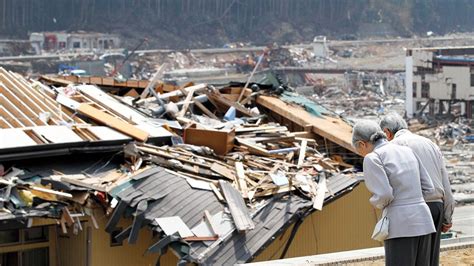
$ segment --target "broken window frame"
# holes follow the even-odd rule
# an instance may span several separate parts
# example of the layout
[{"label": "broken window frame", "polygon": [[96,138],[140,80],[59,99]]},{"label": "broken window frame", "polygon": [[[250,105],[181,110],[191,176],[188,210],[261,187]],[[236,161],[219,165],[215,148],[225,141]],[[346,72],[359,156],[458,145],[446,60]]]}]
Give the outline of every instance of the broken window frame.
[{"label": "broken window frame", "polygon": [[470,70],[470,86],[473,87],[474,87],[474,67],[471,67]]},{"label": "broken window frame", "polygon": [[[48,227],[40,226],[38,227],[34,227],[23,229],[23,243],[32,243],[45,242],[49,241],[49,232]],[[29,232],[30,230],[33,234],[34,232],[34,230],[40,230],[41,236],[36,238],[31,236],[31,235]]]},{"label": "broken window frame", "polygon": [[[19,229],[13,229],[7,231],[15,231],[18,236],[18,241],[0,244],[1,249],[0,254],[12,254],[12,256],[16,256],[16,263],[21,266],[38,265],[37,259],[34,259],[33,264],[25,264],[25,255],[29,252],[37,251],[46,249],[46,252],[42,255],[45,255],[45,265],[49,265],[50,261],[49,253],[50,249],[49,226],[39,226],[35,227]],[[26,230],[41,230],[41,237],[37,238],[33,238],[27,239],[27,234]],[[0,264],[4,263],[3,262],[3,257],[0,257]]]},{"label": "broken window frame", "polygon": [[[0,247],[10,246],[21,245],[36,243],[40,243],[49,242],[49,227],[47,226],[39,226],[35,227],[21,229],[17,229],[5,230],[3,231],[13,231],[17,232],[18,237],[18,241],[12,242],[0,243]],[[36,238],[27,239],[27,231],[38,230],[38,229],[42,230],[42,237],[38,238],[34,239]]]},{"label": "broken window frame", "polygon": [[421,86],[421,98],[430,98],[430,84],[431,83],[427,82],[422,81]]},{"label": "broken window frame", "polygon": [[110,247],[114,247],[121,246],[123,245],[123,241],[117,241],[115,238],[116,236],[122,232],[123,228],[119,227],[121,228],[117,228],[110,233]]},{"label": "broken window frame", "polygon": [[[0,247],[21,244],[22,237],[21,234],[20,229],[11,229],[9,230],[4,230],[0,231],[2,233],[2,237],[0,237],[2,240],[0,243]],[[5,240],[3,233],[5,232],[11,232],[16,234],[16,240],[15,240],[8,242],[3,242],[4,238]]]},{"label": "broken window frame", "polygon": [[[50,260],[49,253],[50,253],[49,246],[45,246],[47,247],[43,247],[31,248],[23,249],[1,253],[0,254],[0,255],[9,254],[10,254],[16,257],[16,264],[13,264],[19,266],[41,265],[48,265],[50,264]],[[42,256],[44,264],[39,264],[38,261],[39,258],[38,253],[32,260],[28,260],[24,257],[29,253],[34,252],[37,251],[44,251],[44,254],[40,254],[46,256]],[[3,256],[0,256],[0,265],[3,265]],[[13,265],[11,264],[5,264],[8,265]],[[6,261],[8,262],[6,263],[10,262],[12,261]],[[26,263],[29,261],[31,263]]]}]

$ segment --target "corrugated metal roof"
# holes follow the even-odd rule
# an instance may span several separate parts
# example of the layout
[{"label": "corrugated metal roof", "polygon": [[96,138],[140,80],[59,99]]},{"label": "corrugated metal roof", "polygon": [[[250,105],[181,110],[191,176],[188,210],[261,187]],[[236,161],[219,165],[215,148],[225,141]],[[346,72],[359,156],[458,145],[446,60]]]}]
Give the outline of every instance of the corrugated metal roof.
[{"label": "corrugated metal roof", "polygon": [[[140,179],[132,182],[116,196],[127,202],[130,207],[135,207],[141,200],[149,200],[149,204],[144,216],[148,223],[160,231],[153,219],[161,217],[179,216],[190,229],[196,226],[202,221],[204,211],[208,210],[212,215],[225,210],[226,205],[220,202],[212,191],[193,189],[184,178],[167,171],[157,166],[139,175]],[[269,198],[267,204],[252,218],[257,228],[244,233],[232,232],[230,236],[224,239],[218,244],[214,242],[192,242],[190,256],[195,261],[207,265],[225,265],[250,261],[265,247],[270,244],[274,236],[286,229],[297,219],[299,214],[309,214],[308,210],[312,205],[311,201],[294,193],[290,195],[280,195]],[[325,199],[326,203],[356,185],[359,181],[344,175],[336,175],[327,179],[328,192]]]}]

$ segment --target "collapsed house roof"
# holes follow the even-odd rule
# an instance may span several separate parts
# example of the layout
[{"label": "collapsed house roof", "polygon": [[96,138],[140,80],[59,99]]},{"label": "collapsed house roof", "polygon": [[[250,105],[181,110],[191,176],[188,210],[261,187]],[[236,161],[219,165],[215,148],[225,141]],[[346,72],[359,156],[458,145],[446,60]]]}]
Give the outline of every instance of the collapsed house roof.
[{"label": "collapsed house roof", "polygon": [[171,134],[142,114],[108,96],[96,87],[87,85],[75,87],[76,91],[77,108],[73,109],[65,105],[75,101],[71,100],[61,102],[61,98],[56,96],[57,92],[37,82],[32,82],[15,73],[0,68],[0,100],[2,104],[0,108],[0,157],[1,161],[27,158],[68,154],[81,151],[85,152],[116,151],[121,149],[121,145],[132,141],[135,136],[129,132],[143,131],[151,143],[170,143]]},{"label": "collapsed house roof", "polygon": [[[221,88],[200,84],[176,88],[149,82],[145,88],[134,87],[127,91],[104,91],[93,85],[75,85],[58,78],[46,78],[49,83],[58,83],[64,87],[50,87],[1,69],[0,76],[5,82],[0,84],[9,95],[5,102],[11,104],[0,117],[4,122],[0,133],[4,137],[0,147],[0,158],[19,162],[16,167],[24,166],[25,171],[15,168],[0,171],[2,212],[0,218],[11,226],[27,225],[31,217],[57,219],[64,233],[69,227],[80,228],[80,217],[88,216],[97,227],[91,207],[98,206],[113,210],[105,230],[112,234],[121,218],[133,218],[133,223],[114,238],[118,241],[136,242],[139,229],[149,225],[161,238],[146,251],[162,254],[169,248],[173,248],[182,261],[204,264],[227,264],[250,261],[272,241],[273,237],[330,201],[351,190],[359,182],[352,173],[352,166],[339,157],[330,158],[318,150],[318,143],[306,135],[316,134],[350,151],[350,126],[327,110],[296,95],[287,93],[276,97],[262,95],[272,93],[281,94],[286,88],[279,85],[232,83]],[[296,126],[287,127],[268,120],[265,114],[260,113],[259,107],[293,120]],[[69,157],[61,158],[58,166],[47,157],[77,152],[92,154],[79,155],[76,162]],[[27,125],[8,114],[14,111],[31,123]],[[17,160],[33,157],[46,157],[35,166],[34,162]],[[40,99],[48,105],[29,113],[30,106],[37,106]],[[14,94],[9,87],[23,87]],[[14,101],[20,96],[24,101]],[[294,104],[302,105],[308,112]],[[17,134],[7,133],[17,129]],[[20,134],[24,139],[16,141]]]},{"label": "collapsed house roof", "polygon": [[[256,228],[240,234],[231,221],[232,219],[226,211],[226,205],[219,201],[211,189],[196,189],[188,182],[186,177],[161,168],[153,168],[131,179],[131,181],[114,189],[111,194],[115,196],[130,209],[128,213],[134,216],[135,222],[120,235],[121,239],[137,240],[133,228],[148,225],[161,234],[163,230],[155,219],[162,217],[180,217],[189,228],[199,237],[213,236],[208,230],[203,219],[205,210],[212,215],[212,221],[218,234],[222,236],[217,242],[211,241],[205,241],[189,242],[190,251],[186,254],[191,261],[208,265],[225,265],[250,261],[265,247],[270,243],[273,237],[281,232],[298,219],[302,219],[310,213],[313,208],[311,200],[295,194],[275,196],[262,203],[255,209],[250,212]],[[325,196],[325,204],[346,193],[360,182],[356,179],[341,174],[328,179],[328,191]],[[115,217],[120,217],[126,212],[126,208],[116,209],[122,211],[114,214],[108,225],[108,230],[112,231],[114,226],[118,221]],[[138,210],[141,202],[147,202],[147,208],[143,211]],[[149,251],[154,250],[164,239],[150,247]],[[143,221],[137,220],[138,215],[143,215]],[[198,235],[205,233],[212,235]]]}]

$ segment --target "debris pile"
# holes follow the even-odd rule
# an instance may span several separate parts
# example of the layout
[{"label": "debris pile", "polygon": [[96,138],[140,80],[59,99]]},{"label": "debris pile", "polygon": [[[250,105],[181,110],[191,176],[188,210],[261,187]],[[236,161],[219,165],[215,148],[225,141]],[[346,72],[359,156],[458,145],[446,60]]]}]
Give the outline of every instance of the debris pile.
[{"label": "debris pile", "polygon": [[454,194],[455,200],[459,203],[470,203],[474,202],[474,144],[472,126],[473,121],[460,118],[454,119],[450,116],[444,119],[431,119],[426,116],[423,120],[424,124],[420,123],[416,120],[409,121],[411,129],[419,134],[429,138],[441,148],[446,161],[446,165]]},{"label": "debris pile", "polygon": [[[133,211],[133,223],[114,238],[120,242],[127,239],[130,244],[135,243],[140,228],[146,224],[161,236],[160,240],[149,248],[148,252],[159,252],[173,241],[192,248],[194,253],[180,254],[181,259],[200,262],[212,260],[220,251],[212,247],[221,243],[230,245],[235,232],[259,236],[267,243],[280,231],[298,217],[304,217],[315,210],[322,210],[324,202],[349,191],[360,182],[353,173],[353,166],[334,153],[329,159],[327,139],[324,153],[313,136],[317,126],[311,119],[318,119],[331,125],[336,131],[321,133],[331,141],[339,140],[347,150],[349,126],[341,120],[327,116],[329,112],[317,104],[291,92],[284,85],[247,82],[215,86],[204,83],[188,83],[183,86],[169,85],[160,80],[164,66],[155,73],[150,81],[117,81],[109,78],[83,77],[70,78],[45,76],[40,79],[47,84],[25,79],[17,74],[0,69],[3,100],[6,104],[0,117],[2,122],[1,137],[0,156],[8,161],[53,155],[80,154],[92,154],[84,162],[78,161],[73,170],[65,171],[50,164],[49,172],[40,171],[30,166],[24,166],[29,172],[24,176],[15,167],[0,176],[5,220],[45,217],[55,219],[65,233],[71,226],[75,232],[80,229],[80,217],[89,217],[98,228],[93,214],[102,208],[109,219],[105,230],[110,233],[117,230],[117,222],[128,215],[126,209]],[[299,109],[309,122],[292,120],[292,128],[300,128],[304,131],[291,130],[271,118],[271,107],[258,105],[259,96],[277,100],[282,105],[305,107]],[[267,234],[260,234],[276,215],[281,215],[282,226],[274,228]],[[189,206],[170,208],[181,203],[174,201],[174,196],[187,197]],[[205,215],[204,221],[183,211],[194,204],[193,210]],[[105,91],[90,83],[103,86]],[[270,212],[274,213],[267,217],[262,215]],[[72,164],[66,161],[65,169]]]},{"label": "debris pile", "polygon": [[311,79],[311,83],[314,88],[312,98],[318,103],[339,114],[351,119],[374,118],[389,112],[394,111],[401,112],[404,108],[404,100],[402,100],[403,80],[401,76],[384,74],[357,72],[354,73],[348,72],[344,74],[344,78],[335,78],[332,80]]},{"label": "debris pile", "polygon": [[[72,228],[76,235],[81,228],[81,219],[87,216],[91,220],[94,227],[98,229],[98,224],[93,212],[93,208],[100,202],[104,204],[107,199],[106,192],[102,189],[98,189],[92,193],[87,190],[82,184],[76,185],[78,183],[73,181],[81,178],[76,175],[72,177],[65,176],[60,173],[43,178],[33,173],[28,173],[23,170],[13,167],[0,174],[0,202],[1,206],[0,219],[6,222],[10,220],[18,220],[27,223],[31,223],[31,219],[40,217],[45,218],[56,219],[61,228],[63,233],[67,233],[68,228]],[[87,179],[86,175],[82,175],[82,179]]]}]

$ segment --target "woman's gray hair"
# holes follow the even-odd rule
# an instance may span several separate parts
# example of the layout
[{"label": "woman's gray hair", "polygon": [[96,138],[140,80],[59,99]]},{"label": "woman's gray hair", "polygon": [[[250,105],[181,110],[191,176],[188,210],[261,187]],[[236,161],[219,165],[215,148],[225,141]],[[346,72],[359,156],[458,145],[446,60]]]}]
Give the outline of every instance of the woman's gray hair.
[{"label": "woman's gray hair", "polygon": [[399,114],[395,113],[392,113],[385,116],[384,116],[380,122],[380,127],[383,129],[387,128],[392,134],[396,134],[399,130],[408,128],[407,124],[405,121]]},{"label": "woman's gray hair", "polygon": [[357,122],[353,129],[352,140],[352,144],[355,148],[358,141],[365,141],[374,144],[377,140],[386,138],[386,136],[380,127],[376,122],[369,120],[363,120],[358,122]]}]

